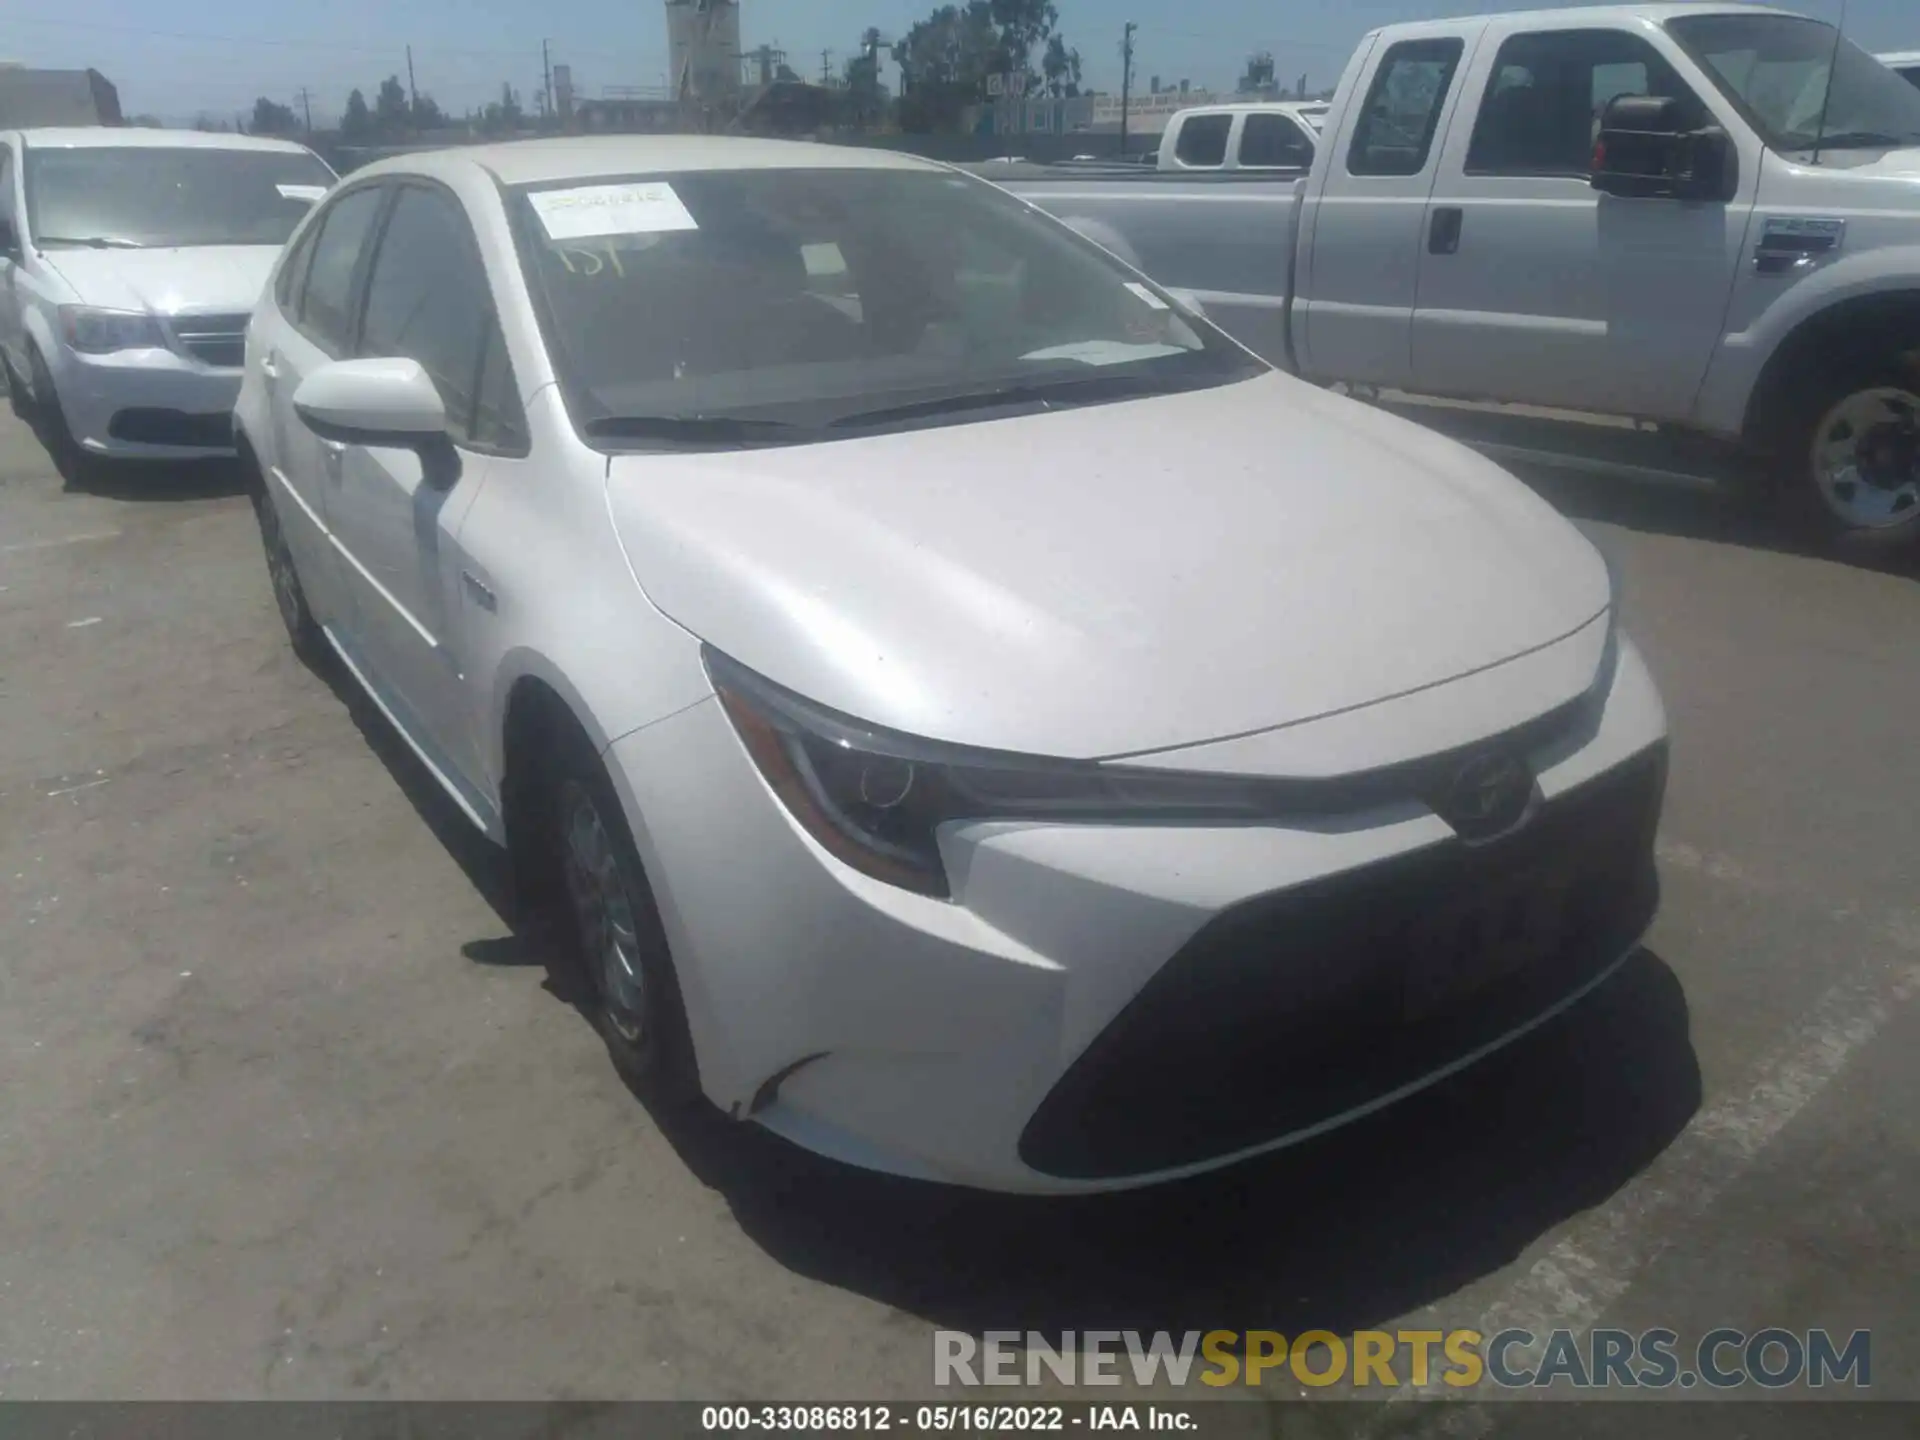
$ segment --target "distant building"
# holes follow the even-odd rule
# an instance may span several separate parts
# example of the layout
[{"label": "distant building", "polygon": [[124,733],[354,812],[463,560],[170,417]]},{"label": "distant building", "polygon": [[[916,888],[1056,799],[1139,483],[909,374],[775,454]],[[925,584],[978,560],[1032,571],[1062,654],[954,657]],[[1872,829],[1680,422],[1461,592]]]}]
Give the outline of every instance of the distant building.
[{"label": "distant building", "polygon": [[742,93],[740,7],[736,0],[665,0],[672,88],[676,97],[700,106],[730,108],[738,104]]},{"label": "distant building", "polygon": [[[1132,134],[1156,134],[1162,132],[1173,115],[1184,108],[1219,103],[1225,98],[1209,91],[1186,88],[1184,81],[1181,87],[1132,94],[1126,107],[1127,125]],[[1119,94],[1103,94],[1093,97],[1090,129],[1096,132],[1117,131],[1120,127],[1122,108]]]},{"label": "distant building", "polygon": [[116,87],[96,70],[43,70],[11,65],[0,67],[0,129],[52,126],[116,126],[124,123]]}]

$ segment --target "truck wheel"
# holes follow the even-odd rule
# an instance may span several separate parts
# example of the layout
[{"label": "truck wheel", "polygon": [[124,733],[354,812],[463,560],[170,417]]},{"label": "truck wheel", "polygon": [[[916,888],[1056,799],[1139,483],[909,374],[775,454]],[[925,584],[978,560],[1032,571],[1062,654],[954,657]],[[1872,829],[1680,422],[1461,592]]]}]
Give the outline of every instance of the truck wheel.
[{"label": "truck wheel", "polygon": [[1806,392],[1784,430],[1782,499],[1799,526],[1823,538],[1886,548],[1920,543],[1920,374],[1912,366],[1892,360],[1846,366]]}]

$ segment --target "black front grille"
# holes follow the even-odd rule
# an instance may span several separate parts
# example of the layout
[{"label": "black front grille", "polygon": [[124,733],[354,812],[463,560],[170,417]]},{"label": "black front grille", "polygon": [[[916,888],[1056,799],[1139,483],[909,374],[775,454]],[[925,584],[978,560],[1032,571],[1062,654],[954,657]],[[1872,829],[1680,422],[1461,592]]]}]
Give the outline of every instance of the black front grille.
[{"label": "black front grille", "polygon": [[[1062,1178],[1091,1179],[1134,1175],[1211,1160],[1302,1130],[1383,1097],[1496,1040],[1591,982],[1643,934],[1658,904],[1652,846],[1666,786],[1666,749],[1662,746],[1547,804],[1522,829],[1483,847],[1453,841],[1241,905],[1210,922],[1163,967],[1048,1094],[1021,1136],[1020,1155],[1034,1169]],[[1548,896],[1564,941],[1518,972],[1436,1000],[1426,978],[1456,952],[1436,939],[1436,921],[1462,913],[1510,914],[1519,895],[1537,911]]]},{"label": "black front grille", "polygon": [[177,315],[172,321],[173,333],[182,350],[205,364],[221,368],[239,368],[244,362],[245,334],[250,318],[247,314]]},{"label": "black front grille", "polygon": [[232,416],[230,412],[200,414],[160,408],[128,408],[115,412],[107,426],[110,437],[127,442],[200,448],[226,448],[234,443]]}]

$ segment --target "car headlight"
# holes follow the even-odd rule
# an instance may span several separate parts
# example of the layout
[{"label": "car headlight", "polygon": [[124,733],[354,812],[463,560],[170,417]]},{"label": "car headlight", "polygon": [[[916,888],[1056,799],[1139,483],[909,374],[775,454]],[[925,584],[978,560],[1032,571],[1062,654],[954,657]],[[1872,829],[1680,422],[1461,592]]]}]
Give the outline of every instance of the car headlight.
[{"label": "car headlight", "polygon": [[90,354],[103,354],[139,348],[166,348],[166,338],[157,320],[149,314],[76,306],[60,306],[59,313],[63,335],[68,345],[78,352]]},{"label": "car headlight", "polygon": [[1274,782],[1123,768],[1091,761],[1054,760],[950,746],[886,731],[814,705],[707,648],[703,658],[719,698],[756,767],[795,819],[830,853],[868,876],[924,894],[944,898],[951,893],[936,839],[939,826],[957,821],[1003,819],[1219,823],[1259,821],[1286,808]]}]

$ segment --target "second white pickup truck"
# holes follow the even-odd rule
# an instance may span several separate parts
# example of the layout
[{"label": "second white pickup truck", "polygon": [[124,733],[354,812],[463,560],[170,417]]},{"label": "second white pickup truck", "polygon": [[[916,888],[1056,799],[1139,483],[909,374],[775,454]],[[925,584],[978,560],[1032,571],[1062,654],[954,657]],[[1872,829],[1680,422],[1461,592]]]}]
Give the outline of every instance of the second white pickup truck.
[{"label": "second white pickup truck", "polygon": [[1130,179],[1020,173],[1002,183],[1203,305],[1209,317],[1270,360],[1324,383],[1632,418],[1763,459],[1792,515],[1819,530],[1888,544],[1920,542],[1920,93],[1824,23],[1754,6],[1697,3],[1584,8],[1395,25],[1369,33],[1346,68],[1306,179],[1144,185]]}]

